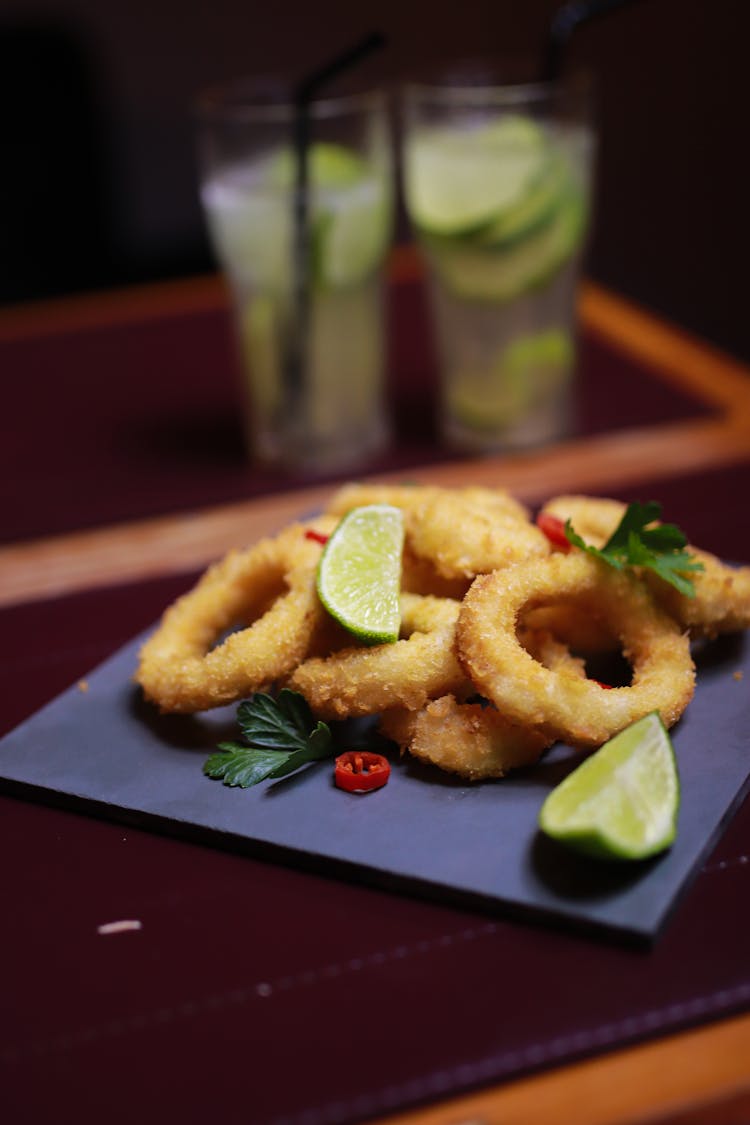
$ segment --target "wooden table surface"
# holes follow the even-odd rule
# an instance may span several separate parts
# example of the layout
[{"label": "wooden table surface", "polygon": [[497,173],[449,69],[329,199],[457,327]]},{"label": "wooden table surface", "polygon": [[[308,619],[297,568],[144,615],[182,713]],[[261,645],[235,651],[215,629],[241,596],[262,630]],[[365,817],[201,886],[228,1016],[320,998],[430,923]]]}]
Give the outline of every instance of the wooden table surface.
[{"label": "wooden table surface", "polygon": [[[532,504],[549,494],[551,480],[556,492],[596,490],[680,477],[685,473],[743,464],[750,460],[750,372],[738,362],[591,283],[582,291],[581,314],[584,325],[652,369],[656,376],[710,404],[711,414],[566,443],[529,455],[428,465],[412,476],[422,481],[449,484],[501,484]],[[602,1056],[385,1119],[393,1125],[556,1125],[563,1121],[586,1125],[645,1122],[728,1123],[750,1120],[750,1015],[742,1015]],[[330,486],[317,486],[253,500],[7,545],[0,549],[0,607],[98,586],[144,579],[204,565],[234,545],[275,530],[299,512],[312,509],[331,491]],[[175,310],[204,309],[225,299],[222,285],[213,277],[0,311],[0,341],[52,331],[82,332],[93,324],[169,315]],[[392,274],[403,278],[416,268],[410,252],[395,254]]]}]

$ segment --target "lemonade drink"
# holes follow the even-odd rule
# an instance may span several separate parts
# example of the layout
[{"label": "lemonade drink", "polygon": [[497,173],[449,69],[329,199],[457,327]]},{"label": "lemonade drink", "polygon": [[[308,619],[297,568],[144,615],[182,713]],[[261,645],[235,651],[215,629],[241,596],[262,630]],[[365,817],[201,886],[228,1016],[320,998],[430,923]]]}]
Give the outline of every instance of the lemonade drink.
[{"label": "lemonade drink", "polygon": [[246,393],[246,436],[251,452],[261,460],[312,471],[334,471],[355,466],[384,444],[387,434],[383,398],[384,345],[381,284],[381,268],[391,235],[392,189],[386,137],[370,131],[370,148],[363,153],[348,144],[315,140],[307,151],[308,195],[307,204],[308,256],[301,382],[295,403],[291,403],[287,368],[293,334],[299,332],[294,271],[296,155],[285,134],[258,153],[242,153],[210,164],[203,179],[202,198],[212,242],[231,286],[237,338]]},{"label": "lemonade drink", "polygon": [[445,441],[457,448],[477,453],[527,447],[559,438],[570,425],[570,387],[575,361],[574,337],[576,288],[588,217],[592,135],[584,123],[556,118],[539,92],[539,104],[527,105],[520,91],[474,90],[439,92],[437,114],[425,111],[430,92],[419,88],[411,92],[405,150],[405,189],[410,217],[426,259],[441,375],[441,419]]}]

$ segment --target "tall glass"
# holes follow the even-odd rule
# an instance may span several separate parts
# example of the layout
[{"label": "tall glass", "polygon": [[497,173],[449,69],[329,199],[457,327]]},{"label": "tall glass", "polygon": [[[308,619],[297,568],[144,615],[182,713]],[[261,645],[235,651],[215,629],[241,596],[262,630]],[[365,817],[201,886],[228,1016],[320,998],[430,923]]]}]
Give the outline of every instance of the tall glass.
[{"label": "tall glass", "polygon": [[587,92],[574,93],[551,86],[412,85],[404,91],[404,185],[407,210],[427,265],[431,309],[441,373],[441,424],[444,441],[453,448],[477,454],[527,448],[561,438],[571,427],[571,384],[575,367],[576,293],[590,207],[593,140]]},{"label": "tall glass", "polygon": [[384,444],[388,435],[384,399],[384,335],[381,276],[392,227],[392,150],[385,96],[379,93],[314,102],[303,118],[290,101],[261,95],[250,85],[240,83],[203,95],[198,108],[201,196],[214,250],[230,284],[245,392],[245,430],[249,451],[259,460],[297,470],[325,472],[356,468]]}]

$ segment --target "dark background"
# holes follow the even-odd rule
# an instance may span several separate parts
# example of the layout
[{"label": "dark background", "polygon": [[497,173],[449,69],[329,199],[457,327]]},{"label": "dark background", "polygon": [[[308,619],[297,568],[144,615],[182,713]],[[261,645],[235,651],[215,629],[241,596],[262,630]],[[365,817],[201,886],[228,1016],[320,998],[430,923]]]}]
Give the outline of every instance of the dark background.
[{"label": "dark background", "polygon": [[[538,68],[546,31],[558,5],[547,0],[468,0],[447,4],[382,0],[377,5],[341,0],[319,0],[315,3],[155,0],[0,0],[0,114],[3,172],[0,178],[0,302],[5,304],[57,294],[185,275],[214,268],[198,204],[191,112],[194,95],[206,84],[243,74],[273,72],[294,78],[373,29],[388,36],[388,48],[369,61],[360,80],[397,84],[428,66],[451,67],[467,57],[481,57],[531,77]],[[597,177],[597,212],[587,267],[592,277],[658,311],[744,359],[750,355],[750,331],[744,305],[748,255],[747,86],[748,21],[746,0],[636,0],[578,32],[566,59],[569,69],[586,68],[596,80],[601,137]]]}]

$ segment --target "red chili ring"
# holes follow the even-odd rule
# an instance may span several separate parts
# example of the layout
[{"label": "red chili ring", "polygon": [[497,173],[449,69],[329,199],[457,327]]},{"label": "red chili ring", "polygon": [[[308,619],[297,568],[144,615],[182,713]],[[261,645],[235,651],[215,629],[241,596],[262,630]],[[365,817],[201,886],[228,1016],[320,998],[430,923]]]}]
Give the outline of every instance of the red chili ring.
[{"label": "red chili ring", "polygon": [[536,523],[539,528],[553,545],[564,551],[570,551],[571,544],[565,533],[565,522],[558,517],[550,513],[542,511],[537,514]]},{"label": "red chili ring", "polygon": [[338,756],[335,760],[334,778],[336,786],[348,792],[360,793],[373,791],[385,785],[390,775],[390,764],[383,755],[367,751],[348,751]]}]

